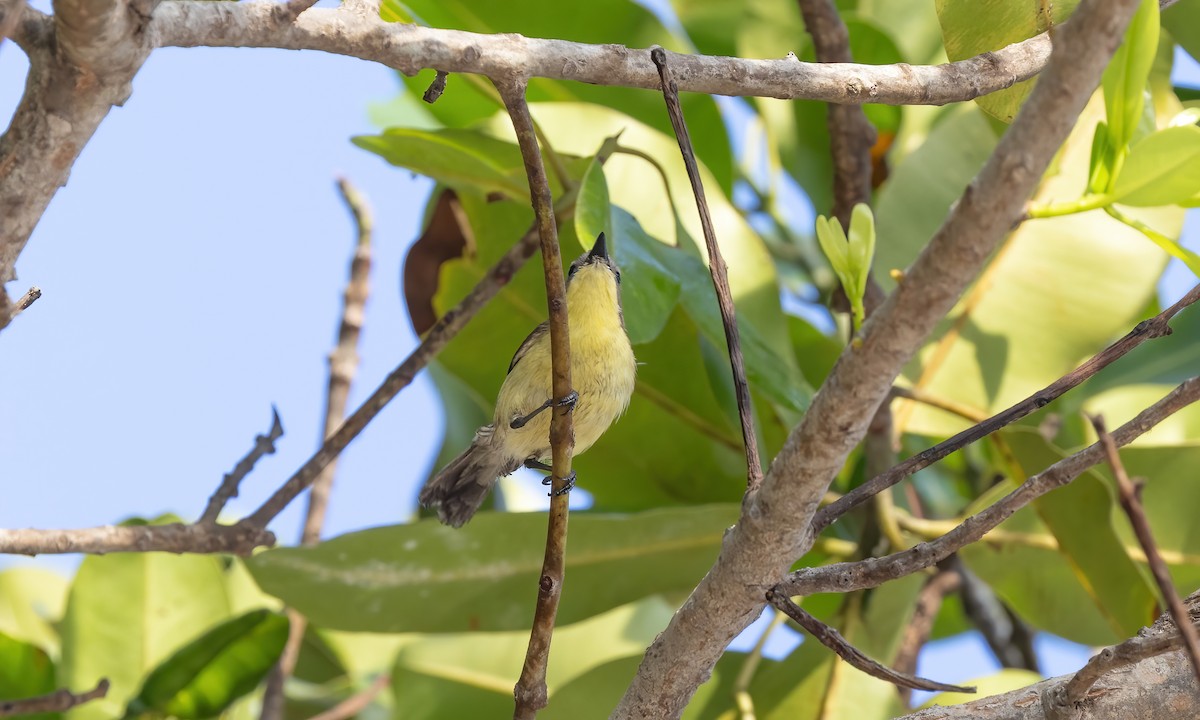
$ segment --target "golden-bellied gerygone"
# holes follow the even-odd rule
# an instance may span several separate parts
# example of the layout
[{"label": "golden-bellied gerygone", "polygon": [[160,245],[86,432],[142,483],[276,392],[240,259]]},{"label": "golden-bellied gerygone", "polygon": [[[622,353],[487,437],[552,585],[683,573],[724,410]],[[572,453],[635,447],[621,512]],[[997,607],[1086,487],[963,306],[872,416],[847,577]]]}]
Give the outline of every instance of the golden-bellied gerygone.
[{"label": "golden-bellied gerygone", "polygon": [[[574,406],[575,456],[590,448],[627,407],[635,386],[636,362],[625,330],[620,302],[620,272],[607,253],[605,236],[601,232],[592,249],[570,265],[566,296],[571,354],[571,376],[575,391],[569,398],[553,399],[551,348],[548,321],[537,326],[517,349],[497,398],[493,423],[478,429],[470,446],[427,483],[418,497],[423,506],[437,508],[440,521],[458,528],[472,517],[500,476],[507,476],[522,465],[547,471],[551,453],[549,438],[550,413],[542,413],[553,406]],[[569,476],[567,489],[575,479]]]}]

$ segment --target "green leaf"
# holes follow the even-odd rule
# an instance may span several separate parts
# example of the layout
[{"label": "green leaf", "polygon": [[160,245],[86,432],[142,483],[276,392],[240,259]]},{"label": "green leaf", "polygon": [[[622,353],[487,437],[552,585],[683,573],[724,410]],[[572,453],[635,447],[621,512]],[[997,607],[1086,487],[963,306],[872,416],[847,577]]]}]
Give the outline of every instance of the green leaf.
[{"label": "green leaf", "polygon": [[1162,11],[1161,15],[1162,25],[1179,45],[1194,58],[1200,59],[1200,4],[1192,0],[1186,0],[1182,2],[1178,2]]},{"label": "green leaf", "polygon": [[1157,51],[1160,22],[1157,0],[1142,0],[1126,32],[1125,39],[1112,58],[1104,74],[1102,82],[1108,124],[1112,142],[1118,153],[1131,142],[1143,114],[1144,98],[1151,68]]},{"label": "green leaf", "polygon": [[15,639],[31,643],[53,656],[59,656],[59,635],[54,626],[62,617],[69,582],[59,574],[45,569],[33,567],[13,567],[0,573],[0,631]]},{"label": "green leaf", "polygon": [[[1029,542],[980,542],[969,545],[960,551],[960,556],[969,568],[991,587],[1002,600],[1033,626],[1079,643],[1098,646],[1116,643],[1128,636],[1114,631],[1113,625],[1098,608],[1095,598],[1083,584],[1080,573],[1057,548],[1057,543],[1032,506],[1020,510],[999,526],[999,530],[1025,538]],[[1005,489],[1015,488],[1015,484],[1005,480]]]},{"label": "green leaf", "polygon": [[661,334],[679,300],[681,288],[679,279],[655,257],[651,250],[660,243],[648,236],[633,217],[620,208],[613,208],[613,254],[622,272],[621,298],[627,333],[633,344],[640,345],[653,341]]},{"label": "green leaf", "polygon": [[[1084,472],[1068,485],[1038,499],[1035,504],[1039,516],[1058,542],[1059,550],[1079,575],[1093,603],[1110,625],[1115,635],[1131,635],[1144,625],[1151,623],[1157,615],[1157,600],[1151,580],[1128,556],[1110,518],[1115,499],[1110,488],[1096,471]],[[1005,432],[1005,437],[1026,476],[1033,475],[1070,454],[1046,442],[1033,428],[1019,427]]]},{"label": "green leaf", "polygon": [[479,189],[485,192],[499,192],[515,199],[528,199],[528,185],[518,147],[476,131],[451,129],[435,130],[422,130],[403,128],[391,128],[376,136],[358,136],[351,139],[355,144],[382,157],[390,163],[429,177],[457,189]]},{"label": "green leaf", "polygon": [[586,238],[596,238],[601,233],[612,233],[612,223],[608,187],[604,172],[603,165],[598,158],[592,158],[580,183],[574,216],[576,235],[582,240]]},{"label": "green leaf", "polygon": [[1200,192],[1200,127],[1192,125],[1167,128],[1150,134],[1132,147],[1113,185],[1112,194],[1115,201],[1125,205],[1140,207],[1168,205],[1184,201]]},{"label": "green leaf", "polygon": [[236,700],[254,689],[276,663],[287,641],[289,624],[287,617],[265,610],[256,610],[227,621],[187,644],[150,673],[137,697],[130,702],[126,714],[127,719],[151,712],[186,720],[203,720],[220,714]]},{"label": "green leaf", "polygon": [[[904,370],[906,381],[942,399],[957,401],[988,416],[1002,410],[1066,373],[1143,319],[1142,309],[1153,296],[1166,258],[1147,251],[1141,232],[1110,219],[1102,210],[1024,223],[1006,239],[973,286],[934,331],[931,341]],[[969,182],[966,164],[919,150],[904,161],[925,163],[921,173],[904,171],[903,164],[889,183],[878,206],[878,224],[888,232],[888,241],[879,245],[881,268],[906,267],[929,239],[921,233],[941,221],[948,206],[945,194],[932,193],[926,198],[895,183],[911,184],[940,167],[956,184]],[[1062,150],[1056,171],[1045,178],[1034,197],[1035,204],[1058,198],[1075,198],[1086,185],[1094,128],[1101,111],[1094,96]],[[964,429],[969,422],[933,408],[902,400],[894,406],[895,422],[902,431],[944,437]],[[1170,238],[1179,234],[1183,211],[1165,207],[1152,209],[1129,209],[1129,214]],[[926,144],[940,142],[942,133],[969,134],[949,120],[935,128]],[[931,161],[944,161],[944,166],[927,165]]]},{"label": "green leaf", "polygon": [[1116,149],[1112,143],[1106,122],[1097,123],[1092,145],[1086,194],[1105,194],[1111,185],[1116,158]]},{"label": "green leaf", "polygon": [[[4,633],[0,633],[0,698],[5,700],[29,698],[50,693],[56,689],[54,664],[45,651],[33,644],[16,639]],[[55,720],[61,717],[61,713],[39,713],[22,716],[32,720]],[[90,689],[90,688],[79,688],[80,691]]]},{"label": "green leaf", "polygon": [[[428,521],[350,533],[310,548],[277,548],[252,557],[247,563],[260,585],[323,627],[370,632],[498,630],[527,628],[544,552],[545,514],[482,513],[459,531]],[[574,514],[571,521],[571,546],[566,569],[571,584],[564,592],[559,613],[560,622],[572,623],[650,594],[688,591],[713,561],[723,533],[737,516],[736,504],[658,510],[627,516]]]},{"label": "green leaf", "polygon": [[[978,2],[974,0],[937,0],[936,7],[948,58],[953,62],[988,52],[998,50],[1010,44],[1028,39],[1064,22],[1074,10],[1078,0],[1047,2]],[[978,98],[975,102],[987,113],[1005,123],[1011,123],[1036,80],[1027,80],[1008,89]]]},{"label": "green leaf", "polygon": [[100,678],[108,677],[112,684],[107,696],[74,709],[68,714],[74,720],[95,720],[120,716],[128,699],[134,695],[144,676],[190,638],[227,618],[230,612],[221,561],[217,557],[160,553],[130,554],[86,557],[80,565],[70,591],[62,629],[63,655],[59,683],[70,688],[93,687]]}]

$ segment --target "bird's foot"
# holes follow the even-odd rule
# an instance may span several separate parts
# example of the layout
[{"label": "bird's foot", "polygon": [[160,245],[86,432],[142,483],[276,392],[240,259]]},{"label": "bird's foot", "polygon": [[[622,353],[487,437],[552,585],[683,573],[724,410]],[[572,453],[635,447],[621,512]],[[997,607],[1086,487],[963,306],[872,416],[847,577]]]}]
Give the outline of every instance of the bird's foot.
[{"label": "bird's foot", "polygon": [[[570,492],[575,486],[577,478],[576,472],[572,470],[564,479],[564,485],[560,488],[547,495],[551,497],[556,497],[564,495]],[[548,486],[552,485],[553,481],[553,476],[548,476],[542,480],[542,484]]]}]

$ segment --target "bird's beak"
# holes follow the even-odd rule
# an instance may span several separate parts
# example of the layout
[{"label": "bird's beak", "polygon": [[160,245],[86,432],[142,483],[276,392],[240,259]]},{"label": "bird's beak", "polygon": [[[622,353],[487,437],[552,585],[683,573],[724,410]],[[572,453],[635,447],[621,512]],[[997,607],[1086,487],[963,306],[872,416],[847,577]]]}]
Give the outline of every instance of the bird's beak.
[{"label": "bird's beak", "polygon": [[600,258],[607,260],[609,257],[606,245],[606,239],[605,234],[601,232],[592,248],[588,254],[588,259]]}]

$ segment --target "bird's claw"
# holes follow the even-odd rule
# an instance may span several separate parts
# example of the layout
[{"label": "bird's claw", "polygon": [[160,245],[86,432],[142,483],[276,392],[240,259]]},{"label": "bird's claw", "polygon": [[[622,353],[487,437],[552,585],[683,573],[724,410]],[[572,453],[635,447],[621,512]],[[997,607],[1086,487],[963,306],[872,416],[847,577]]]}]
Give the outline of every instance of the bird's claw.
[{"label": "bird's claw", "polygon": [[[576,472],[572,470],[564,479],[564,483],[562,487],[548,494],[549,497],[556,497],[564,495],[570,492],[575,486],[577,478]],[[548,486],[552,485],[553,480],[553,476],[548,476],[542,480],[542,484]]]}]

